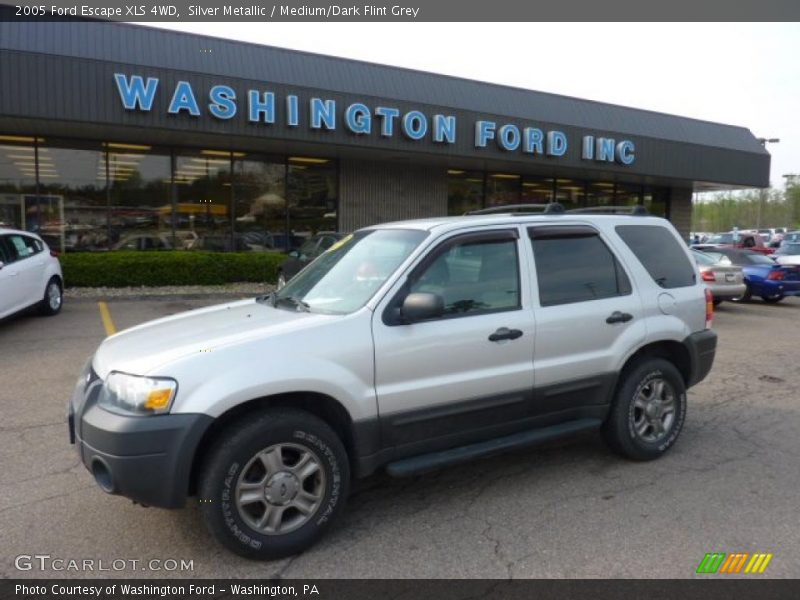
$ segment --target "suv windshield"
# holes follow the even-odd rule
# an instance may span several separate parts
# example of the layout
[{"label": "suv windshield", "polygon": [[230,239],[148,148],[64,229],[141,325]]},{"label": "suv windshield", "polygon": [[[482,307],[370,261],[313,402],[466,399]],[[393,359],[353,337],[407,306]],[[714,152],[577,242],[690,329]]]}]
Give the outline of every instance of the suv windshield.
[{"label": "suv windshield", "polygon": [[424,231],[397,229],[361,230],[344,238],[336,243],[271,297],[273,306],[297,310],[333,314],[346,314],[361,308],[396,269],[412,252],[428,234]]},{"label": "suv windshield", "polygon": [[723,233],[721,234],[716,234],[710,237],[707,243],[714,244],[732,244],[738,241],[738,236],[732,233]]}]

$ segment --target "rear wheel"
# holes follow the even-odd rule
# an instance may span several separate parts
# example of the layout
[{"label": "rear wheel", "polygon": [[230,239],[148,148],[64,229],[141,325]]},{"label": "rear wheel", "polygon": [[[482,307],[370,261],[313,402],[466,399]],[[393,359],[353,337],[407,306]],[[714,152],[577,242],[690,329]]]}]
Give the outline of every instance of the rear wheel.
[{"label": "rear wheel", "polygon": [[218,440],[203,468],[200,483],[201,508],[208,528],[218,541],[237,554],[252,559],[274,559],[296,554],[311,546],[327,529],[343,509],[349,488],[349,465],[346,452],[339,438],[325,422],[304,411],[289,409],[271,409],[234,424]]},{"label": "rear wheel", "polygon": [[650,460],[660,457],[675,443],[682,429],[686,413],[686,390],[683,378],[675,366],[669,361],[659,358],[647,358],[633,364],[624,371],[611,411],[602,432],[606,441],[613,450],[626,457],[635,460]]},{"label": "rear wheel", "polygon": [[764,301],[771,304],[775,304],[783,300],[786,297],[782,294],[776,294],[771,296],[765,295],[761,296]]},{"label": "rear wheel", "polygon": [[63,292],[60,280],[56,277],[52,277],[49,281],[45,289],[44,296],[39,305],[39,311],[42,315],[51,316],[58,314],[62,308],[63,300]]},{"label": "rear wheel", "polygon": [[752,297],[752,293],[748,284],[744,293],[740,296],[732,298],[731,299],[732,302],[737,302],[742,303],[750,301]]}]

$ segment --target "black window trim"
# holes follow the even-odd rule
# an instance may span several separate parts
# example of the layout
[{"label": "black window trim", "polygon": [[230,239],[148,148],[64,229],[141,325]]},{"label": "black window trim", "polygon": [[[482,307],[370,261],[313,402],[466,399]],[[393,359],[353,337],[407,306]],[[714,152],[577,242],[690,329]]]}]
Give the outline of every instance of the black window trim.
[{"label": "black window trim", "polygon": [[[530,249],[533,260],[533,269],[536,274],[536,294],[540,308],[547,308],[587,302],[599,301],[611,298],[622,298],[633,294],[633,281],[625,266],[610,244],[606,241],[598,230],[588,225],[537,225],[528,227],[528,235],[531,241]],[[617,294],[602,297],[553,303],[543,303],[541,295],[540,280],[535,251],[534,242],[546,240],[567,239],[588,238],[596,236],[610,254],[614,263]],[[624,289],[619,278],[621,274],[627,281],[626,291],[622,294],[619,290]]]},{"label": "black window trim", "polygon": [[0,235],[0,261],[5,265],[9,265],[13,263],[16,259],[12,260],[11,261],[12,257],[9,253],[10,251],[7,246],[7,240],[6,242],[7,235],[3,234],[4,235]]},{"label": "black window trim", "polygon": [[505,312],[517,311],[522,310],[522,291],[521,272],[522,264],[518,241],[520,236],[516,226],[512,228],[507,228],[460,233],[447,238],[428,250],[424,257],[417,263],[407,275],[403,284],[387,305],[382,314],[383,324],[391,327],[409,325],[402,318],[400,314],[400,306],[409,292],[409,288],[416,276],[425,270],[440,256],[454,246],[466,243],[501,241],[512,241],[516,242],[514,246],[517,258],[517,278],[518,296],[516,306],[505,308],[488,309],[444,315],[440,318],[424,321],[425,323]]}]

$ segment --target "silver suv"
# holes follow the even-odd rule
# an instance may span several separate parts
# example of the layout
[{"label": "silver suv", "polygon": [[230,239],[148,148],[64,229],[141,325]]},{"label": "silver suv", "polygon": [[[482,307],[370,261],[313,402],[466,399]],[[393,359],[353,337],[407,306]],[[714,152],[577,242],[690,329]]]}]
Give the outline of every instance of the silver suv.
[{"label": "silver suv", "polygon": [[343,510],[351,480],[384,469],[396,476],[414,474],[580,432],[598,429],[615,452],[634,460],[656,459],[675,443],[687,415],[686,389],[706,377],[714,358],[717,337],[710,329],[712,301],[680,236],[666,220],[648,216],[555,212],[552,208],[542,215],[504,214],[408,221],[365,228],[341,239],[275,294],[183,313],[140,325],[106,339],[86,366],[69,405],[70,433],[83,461],[103,490],[149,505],[177,508],[195,495],[211,533],[234,553],[253,558],[274,558],[297,553],[316,541]]}]

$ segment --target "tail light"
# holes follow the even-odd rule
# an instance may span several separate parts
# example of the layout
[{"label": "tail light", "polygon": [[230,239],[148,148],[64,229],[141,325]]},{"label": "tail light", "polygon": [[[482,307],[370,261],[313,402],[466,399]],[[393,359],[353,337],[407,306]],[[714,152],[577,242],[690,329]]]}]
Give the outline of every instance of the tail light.
[{"label": "tail light", "polygon": [[710,271],[704,271],[701,273],[702,279],[703,281],[710,282],[715,282],[716,280],[715,275]]},{"label": "tail light", "polygon": [[712,324],[713,318],[714,309],[713,302],[713,297],[711,291],[707,288],[705,288],[706,310],[706,321],[705,328],[710,329]]},{"label": "tail light", "polygon": [[59,252],[56,251],[51,249],[50,252],[51,257],[58,258],[59,256]]},{"label": "tail light", "polygon": [[785,276],[785,272],[781,269],[777,269],[770,271],[766,279],[774,281],[784,280]]}]

